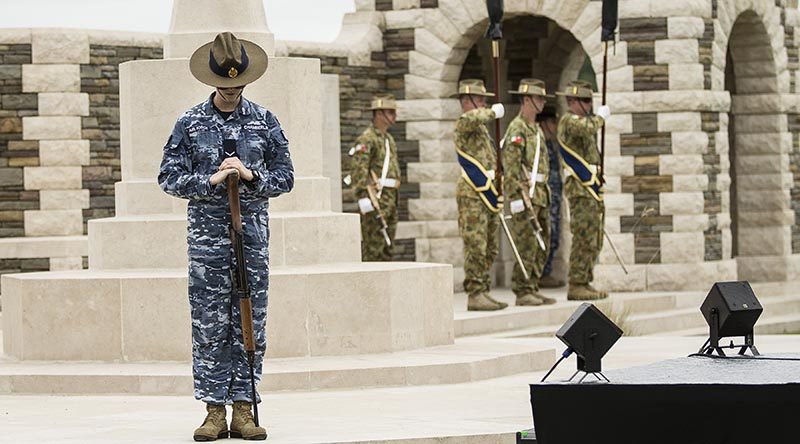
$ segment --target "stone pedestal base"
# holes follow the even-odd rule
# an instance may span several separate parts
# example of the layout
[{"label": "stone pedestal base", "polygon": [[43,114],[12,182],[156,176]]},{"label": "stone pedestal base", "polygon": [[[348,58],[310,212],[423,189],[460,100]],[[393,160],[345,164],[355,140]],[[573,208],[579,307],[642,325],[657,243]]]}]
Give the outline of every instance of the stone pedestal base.
[{"label": "stone pedestal base", "polygon": [[[22,360],[111,361],[184,361],[190,359],[191,334],[186,271],[182,269],[161,270],[96,270],[3,275],[3,337],[5,354]],[[412,263],[341,263],[333,265],[320,265],[275,267],[271,272],[268,317],[268,357],[299,357],[364,354],[400,351],[453,343],[452,271],[450,266]]]},{"label": "stone pedestal base", "polygon": [[739,280],[747,280],[753,282],[763,282],[790,281],[797,280],[800,275],[800,255],[792,255],[790,256],[744,256],[736,258]]},{"label": "stone pedestal base", "polygon": [[736,259],[710,262],[638,265],[627,265],[629,273],[625,274],[619,265],[603,264],[595,266],[594,273],[595,278],[594,285],[598,288],[610,291],[683,291],[697,290],[708,291],[715,282],[737,280],[737,266]]}]

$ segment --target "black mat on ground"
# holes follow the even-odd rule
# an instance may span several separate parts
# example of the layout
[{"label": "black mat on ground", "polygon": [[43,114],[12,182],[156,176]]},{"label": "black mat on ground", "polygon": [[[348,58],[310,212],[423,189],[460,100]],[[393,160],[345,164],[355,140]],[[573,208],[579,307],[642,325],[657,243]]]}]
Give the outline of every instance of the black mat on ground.
[{"label": "black mat on ground", "polygon": [[764,355],[761,359],[740,358],[724,359],[705,357],[686,357],[645,366],[606,372],[612,383],[583,383],[550,382],[530,385],[535,431],[538,444],[650,443],[713,444],[799,443],[800,437],[800,355]]}]

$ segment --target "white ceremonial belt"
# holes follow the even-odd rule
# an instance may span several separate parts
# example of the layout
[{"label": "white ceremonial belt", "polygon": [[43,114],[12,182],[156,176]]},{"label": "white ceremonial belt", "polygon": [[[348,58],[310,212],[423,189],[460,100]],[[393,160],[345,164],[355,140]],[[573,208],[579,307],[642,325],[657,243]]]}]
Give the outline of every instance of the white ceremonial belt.
[{"label": "white ceremonial belt", "polygon": [[382,188],[397,188],[398,186],[398,182],[396,179],[390,178],[385,178],[387,179],[382,179],[380,180]]},{"label": "white ceremonial belt", "polygon": [[540,174],[542,173],[538,174],[534,175],[536,176],[532,176],[532,180],[533,179],[538,183],[545,183],[547,182],[547,178],[545,174]]}]

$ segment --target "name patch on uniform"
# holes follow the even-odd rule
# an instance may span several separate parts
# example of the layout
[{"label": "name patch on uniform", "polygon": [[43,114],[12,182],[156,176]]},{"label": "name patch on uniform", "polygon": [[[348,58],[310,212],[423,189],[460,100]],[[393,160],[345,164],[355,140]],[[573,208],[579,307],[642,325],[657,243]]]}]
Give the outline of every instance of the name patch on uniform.
[{"label": "name patch on uniform", "polygon": [[199,133],[210,131],[210,129],[205,125],[201,124],[197,124],[189,127],[187,130],[188,135],[193,138]]},{"label": "name patch on uniform", "polygon": [[252,121],[247,123],[242,127],[246,130],[253,131],[266,131],[270,129],[269,127],[266,123],[258,121]]}]

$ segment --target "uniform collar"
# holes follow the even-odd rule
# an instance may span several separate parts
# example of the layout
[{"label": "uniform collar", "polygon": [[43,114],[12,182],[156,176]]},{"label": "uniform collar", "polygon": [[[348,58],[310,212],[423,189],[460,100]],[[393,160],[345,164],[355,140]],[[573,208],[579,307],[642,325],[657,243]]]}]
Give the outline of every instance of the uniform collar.
[{"label": "uniform collar", "polygon": [[523,115],[521,112],[517,116],[523,124],[529,129],[533,131],[537,131],[539,127],[538,121],[536,121],[532,123],[527,120]]},{"label": "uniform collar", "polygon": [[375,123],[370,123],[370,129],[375,133],[383,137],[384,137],[388,134],[388,130],[387,132],[384,132],[377,128],[374,124]]},{"label": "uniform collar", "polygon": [[[252,103],[242,96],[239,103],[237,107],[234,111],[234,115],[239,116],[245,116],[249,115],[252,111]],[[213,98],[216,92],[212,92],[209,96],[205,103],[203,107],[205,114],[209,116],[213,116],[217,114],[214,109],[213,102]]]}]

